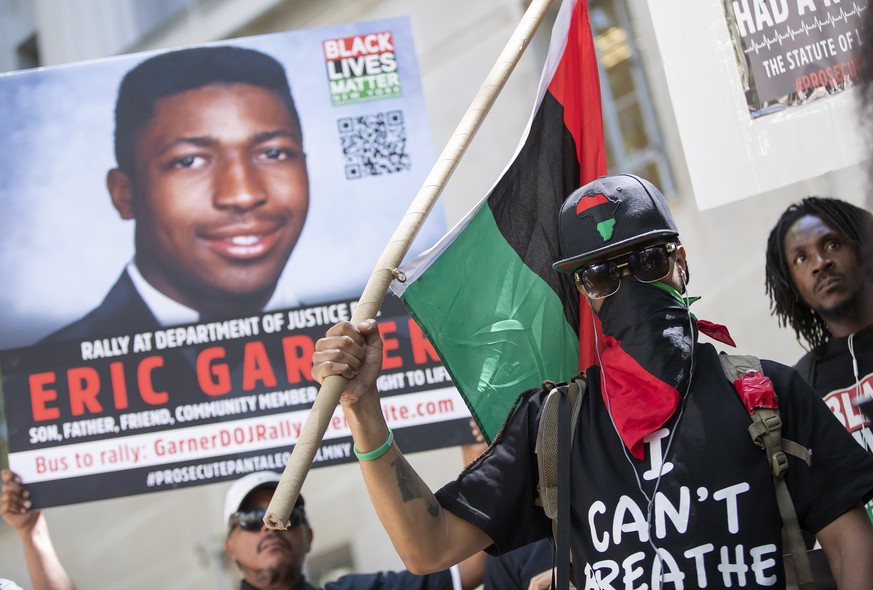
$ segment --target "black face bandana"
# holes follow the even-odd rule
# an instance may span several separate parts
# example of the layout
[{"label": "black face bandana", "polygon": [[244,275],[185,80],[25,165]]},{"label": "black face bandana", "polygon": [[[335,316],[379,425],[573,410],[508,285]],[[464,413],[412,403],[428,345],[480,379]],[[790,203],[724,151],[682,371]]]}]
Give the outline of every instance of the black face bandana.
[{"label": "black face bandana", "polygon": [[690,376],[691,356],[697,332],[686,305],[679,294],[670,287],[661,283],[642,283],[631,276],[624,276],[618,292],[605,299],[599,313],[605,340],[605,348],[601,355],[601,388],[604,401],[609,409],[621,437],[627,447],[636,458],[642,459],[644,450],[643,438],[662,427],[674,413],[687,387]]}]

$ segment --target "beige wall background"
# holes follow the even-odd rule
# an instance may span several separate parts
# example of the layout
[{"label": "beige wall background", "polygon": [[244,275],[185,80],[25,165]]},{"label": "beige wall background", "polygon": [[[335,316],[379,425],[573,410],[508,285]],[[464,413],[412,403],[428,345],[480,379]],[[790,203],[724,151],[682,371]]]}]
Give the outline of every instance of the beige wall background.
[{"label": "beige wall background", "polygon": [[[199,0],[166,25],[131,45],[129,38],[135,34],[135,0],[34,0],[34,17],[40,32],[40,50],[46,64],[63,63],[118,53],[177,46],[237,36],[403,15],[411,17],[436,153],[442,149],[523,12],[522,0],[443,0],[434,3],[399,0]],[[692,295],[703,296],[694,309],[699,317],[727,324],[742,351],[792,364],[803,352],[790,331],[777,327],[764,292],[764,243],[770,228],[787,204],[809,194],[836,196],[870,208],[865,165],[857,164],[702,212],[695,205],[665,73],[646,0],[627,0],[677,187],[671,203],[690,257]],[[224,529],[219,517],[227,484],[214,484],[190,489],[52,509],[46,512],[59,555],[81,588],[128,588],[207,589],[235,587],[234,568],[222,562]],[[312,564],[348,550],[359,571],[400,568],[400,563],[371,508],[356,464],[313,470],[303,489],[315,535]],[[543,30],[515,72],[442,196],[449,225],[455,223],[490,187],[511,157],[529,116],[548,39]],[[409,459],[433,488],[453,477],[462,468],[459,448],[415,454]],[[29,588],[20,545],[14,532],[4,525],[0,527],[0,576],[14,579]],[[732,167],[732,155],[712,144],[709,157]]]}]

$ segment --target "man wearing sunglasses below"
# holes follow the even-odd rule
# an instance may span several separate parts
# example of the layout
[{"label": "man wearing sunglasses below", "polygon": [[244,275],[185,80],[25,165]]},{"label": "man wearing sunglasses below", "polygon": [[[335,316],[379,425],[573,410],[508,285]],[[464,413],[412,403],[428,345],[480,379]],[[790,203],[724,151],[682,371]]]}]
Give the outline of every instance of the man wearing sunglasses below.
[{"label": "man wearing sunglasses below", "polygon": [[[307,519],[304,498],[300,495],[291,513],[289,528],[283,531],[270,530],[263,524],[263,518],[280,478],[274,471],[251,473],[236,481],[225,495],[224,520],[228,525],[228,534],[225,544],[228,557],[238,565],[243,576],[239,590],[264,589],[287,590],[318,590],[304,579],[304,563],[313,541],[313,531]],[[421,576],[414,575],[406,571],[347,575],[324,585],[325,590],[471,590],[481,582],[484,563],[474,559],[457,567]]]},{"label": "man wearing sunglasses below", "polygon": [[[715,347],[698,341],[699,330],[716,333],[711,323],[698,323],[688,309],[686,252],[663,195],[649,182],[632,175],[600,178],[573,193],[561,208],[558,233],[562,256],[553,267],[573,277],[580,292],[586,294],[604,329],[598,366],[589,367],[569,463],[571,483],[570,540],[575,585],[580,588],[784,588],[781,523],[768,461],[749,436],[750,419],[732,384],[725,378]],[[538,504],[536,440],[545,390],[526,391],[489,450],[434,495],[406,462],[397,446],[383,443],[389,435],[375,385],[382,356],[380,336],[373,322],[337,324],[316,345],[313,374],[319,379],[338,373],[349,379],[341,401],[359,451],[385,450],[360,465],[373,503],[403,562],[415,573],[439,570],[482,549],[499,554],[551,535],[552,523]],[[792,457],[786,480],[802,526],[817,533],[841,588],[873,588],[873,529],[861,506],[873,493],[873,459],[854,442],[808,385],[790,368],[764,360],[764,369],[779,397],[784,436],[815,451],[811,467]]]}]

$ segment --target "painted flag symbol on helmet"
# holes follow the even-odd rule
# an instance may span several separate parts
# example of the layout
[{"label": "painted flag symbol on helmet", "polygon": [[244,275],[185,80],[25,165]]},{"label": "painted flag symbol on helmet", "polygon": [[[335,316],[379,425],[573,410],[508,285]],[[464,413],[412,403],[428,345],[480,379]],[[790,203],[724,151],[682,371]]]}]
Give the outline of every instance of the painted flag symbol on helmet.
[{"label": "painted flag symbol on helmet", "polygon": [[593,220],[597,230],[605,242],[612,238],[616,221],[615,218],[615,213],[620,203],[612,200],[600,193],[592,195],[585,195],[581,197],[576,207],[576,213],[579,218],[583,219],[590,216]]}]

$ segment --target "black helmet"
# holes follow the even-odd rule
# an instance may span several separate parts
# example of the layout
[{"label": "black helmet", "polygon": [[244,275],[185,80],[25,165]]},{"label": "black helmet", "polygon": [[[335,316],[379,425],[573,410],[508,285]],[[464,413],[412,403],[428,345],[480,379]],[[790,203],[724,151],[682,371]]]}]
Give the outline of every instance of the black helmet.
[{"label": "black helmet", "polygon": [[572,272],[589,262],[613,254],[618,254],[632,246],[659,238],[678,238],[678,230],[664,197],[658,189],[647,180],[628,174],[604,176],[574,191],[563,203],[559,216],[559,241],[561,253],[564,258],[552,264],[555,270],[567,273]]}]

